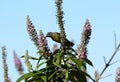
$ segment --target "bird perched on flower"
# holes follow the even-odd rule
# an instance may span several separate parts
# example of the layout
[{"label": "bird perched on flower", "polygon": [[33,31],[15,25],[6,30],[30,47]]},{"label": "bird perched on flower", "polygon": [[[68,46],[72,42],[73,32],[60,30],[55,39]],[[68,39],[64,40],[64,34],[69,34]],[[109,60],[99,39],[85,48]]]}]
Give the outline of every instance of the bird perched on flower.
[{"label": "bird perched on flower", "polygon": [[[56,32],[48,32],[46,36],[47,37],[49,37],[53,40],[59,43],[61,43],[61,40],[60,33]],[[74,43],[70,41],[67,39],[66,38],[65,46],[70,47],[71,47],[75,44]]]}]

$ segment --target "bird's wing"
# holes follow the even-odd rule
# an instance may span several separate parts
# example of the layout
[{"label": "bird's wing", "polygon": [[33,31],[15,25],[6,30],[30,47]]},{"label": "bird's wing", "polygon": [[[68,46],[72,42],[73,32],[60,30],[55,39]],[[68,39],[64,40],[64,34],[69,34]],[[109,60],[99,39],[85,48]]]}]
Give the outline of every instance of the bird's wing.
[{"label": "bird's wing", "polygon": [[55,31],[52,35],[54,41],[61,43],[60,42],[60,33],[56,32]]}]

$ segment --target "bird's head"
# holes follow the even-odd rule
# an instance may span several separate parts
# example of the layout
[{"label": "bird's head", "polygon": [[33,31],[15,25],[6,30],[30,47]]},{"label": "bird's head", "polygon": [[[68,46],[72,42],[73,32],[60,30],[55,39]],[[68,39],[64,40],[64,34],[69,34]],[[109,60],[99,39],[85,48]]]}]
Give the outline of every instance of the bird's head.
[{"label": "bird's head", "polygon": [[52,32],[48,32],[46,35],[46,37],[51,37],[52,36]]}]

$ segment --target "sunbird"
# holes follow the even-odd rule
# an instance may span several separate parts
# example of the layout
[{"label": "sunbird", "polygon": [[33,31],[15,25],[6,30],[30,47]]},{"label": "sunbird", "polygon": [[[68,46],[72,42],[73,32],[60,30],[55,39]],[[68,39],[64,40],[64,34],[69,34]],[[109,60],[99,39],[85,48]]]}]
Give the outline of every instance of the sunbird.
[{"label": "sunbird", "polygon": [[[56,32],[48,32],[46,35],[46,37],[50,37],[53,41],[60,43],[61,43],[61,40],[60,33]],[[74,43],[70,41],[67,39],[66,38],[65,46],[71,47],[75,44]]]}]

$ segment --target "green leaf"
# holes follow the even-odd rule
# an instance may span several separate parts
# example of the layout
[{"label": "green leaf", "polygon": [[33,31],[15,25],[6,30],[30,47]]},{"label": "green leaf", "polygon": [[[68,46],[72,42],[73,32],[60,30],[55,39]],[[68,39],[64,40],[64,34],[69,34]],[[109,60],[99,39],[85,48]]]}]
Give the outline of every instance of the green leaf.
[{"label": "green leaf", "polygon": [[52,67],[55,67],[52,65],[50,66],[48,66],[44,68],[39,71],[38,70],[36,74],[41,74],[43,72],[47,71],[51,69],[52,71]]},{"label": "green leaf", "polygon": [[65,72],[60,73],[62,74],[58,74],[58,77],[57,75],[55,79],[57,79],[65,74]]},{"label": "green leaf", "polygon": [[50,76],[48,79],[49,80],[59,71],[57,70],[51,75]]},{"label": "green leaf", "polygon": [[46,75],[42,74],[40,75],[36,75],[31,78],[30,78],[24,82],[46,82]]},{"label": "green leaf", "polygon": [[[29,55],[29,59],[36,60],[38,60],[38,58],[30,56]],[[22,58],[26,57],[24,56],[24,55],[20,57]]]},{"label": "green leaf", "polygon": [[66,77],[66,82],[68,82],[68,81],[69,69],[67,69],[66,72],[65,79]]},{"label": "green leaf", "polygon": [[41,77],[37,78],[39,77],[35,78],[32,78],[24,82],[44,82]]},{"label": "green leaf", "polygon": [[85,63],[87,63],[93,67],[94,67],[92,63],[89,59],[84,60],[87,62]]},{"label": "green leaf", "polygon": [[69,80],[72,82],[87,82],[86,75],[82,72],[77,69],[73,70],[68,71],[70,72],[69,76]]},{"label": "green leaf", "polygon": [[41,63],[36,66],[37,69],[41,66],[47,62],[45,61]]},{"label": "green leaf", "polygon": [[56,66],[61,68],[61,53],[57,53],[59,54],[56,54],[56,56],[53,60],[53,64],[56,65]]},{"label": "green leaf", "polygon": [[29,73],[25,74],[18,78],[16,82],[18,82],[22,81],[22,80],[27,78],[27,79],[35,75],[33,74],[35,73],[30,72],[32,73]]},{"label": "green leaf", "polygon": [[39,59],[31,56],[30,57],[29,59],[36,60],[37,60]]},{"label": "green leaf", "polygon": [[83,72],[86,76],[90,78],[90,79],[94,82],[96,81],[88,74],[89,73]]},{"label": "green leaf", "polygon": [[40,56],[37,62],[36,69],[37,69],[43,64],[45,63],[39,64],[39,63],[42,58],[42,56]]},{"label": "green leaf", "polygon": [[[45,82],[46,82],[46,78],[47,80],[46,76],[41,76],[42,80]],[[40,82],[40,81],[39,80],[39,82]]]},{"label": "green leaf", "polygon": [[42,56],[40,56],[38,60],[37,64],[37,66],[42,58]]},{"label": "green leaf", "polygon": [[52,67],[54,67],[54,65],[50,65],[52,66],[47,66],[47,67],[33,73],[33,72],[28,73],[23,75],[19,78],[18,78],[16,82],[20,82],[25,79],[29,79],[30,77],[34,77],[34,76],[39,74],[42,75],[40,78],[42,77],[42,79],[45,80],[45,77],[43,77],[44,76],[43,73],[49,70],[52,70]]},{"label": "green leaf", "polygon": [[55,65],[50,65],[52,66],[46,66],[46,67],[41,69],[41,70],[35,72],[34,75],[42,75],[42,76],[46,74],[43,74],[47,71],[52,70],[54,66]]},{"label": "green leaf", "polygon": [[81,60],[74,57],[70,57],[71,60],[77,65],[80,70],[81,68],[82,65],[83,67],[83,62]]}]

